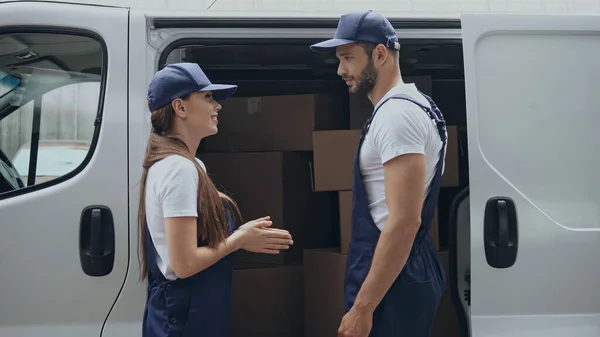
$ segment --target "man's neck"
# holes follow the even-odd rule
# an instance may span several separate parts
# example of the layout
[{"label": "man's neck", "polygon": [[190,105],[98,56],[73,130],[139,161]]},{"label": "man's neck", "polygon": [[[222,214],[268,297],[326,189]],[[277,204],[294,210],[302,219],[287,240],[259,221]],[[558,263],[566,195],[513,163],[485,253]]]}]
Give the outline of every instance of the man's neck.
[{"label": "man's neck", "polygon": [[392,76],[380,78],[376,85],[374,87],[372,91],[367,95],[369,99],[372,103],[374,108],[382,98],[393,88],[398,85],[403,83],[402,79],[399,72],[394,72]]}]

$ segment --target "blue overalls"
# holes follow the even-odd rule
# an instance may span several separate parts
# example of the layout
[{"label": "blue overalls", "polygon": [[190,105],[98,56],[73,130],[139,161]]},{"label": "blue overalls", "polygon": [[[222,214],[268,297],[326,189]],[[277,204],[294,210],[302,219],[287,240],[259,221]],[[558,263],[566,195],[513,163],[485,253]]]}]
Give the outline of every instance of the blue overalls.
[{"label": "blue overalls", "polygon": [[443,116],[431,98],[423,94],[431,104],[432,110],[424,106],[405,95],[396,95],[385,99],[373,113],[363,128],[355,154],[353,192],[352,230],[346,268],[345,289],[345,312],[350,310],[369,271],[377,243],[381,232],[372,218],[359,167],[359,155],[362,144],[372,121],[379,108],[389,99],[403,99],[414,103],[423,109],[436,124],[443,143],[432,184],[425,199],[421,215],[421,225],[416,236],[410,254],[404,267],[374,312],[373,317],[373,324],[370,337],[429,337],[442,293],[446,283],[445,276],[429,234],[430,228],[437,202],[440,187],[446,141],[446,128]]},{"label": "blue overalls", "polygon": [[[143,337],[169,337],[173,336],[182,337],[227,337],[229,332],[231,309],[232,275],[234,260],[231,254],[225,257],[210,267],[190,277],[183,279],[167,280],[157,266],[151,237],[147,230],[146,236],[148,279],[148,296],[143,319]],[[229,235],[233,232],[235,224],[229,212],[227,212]]]}]

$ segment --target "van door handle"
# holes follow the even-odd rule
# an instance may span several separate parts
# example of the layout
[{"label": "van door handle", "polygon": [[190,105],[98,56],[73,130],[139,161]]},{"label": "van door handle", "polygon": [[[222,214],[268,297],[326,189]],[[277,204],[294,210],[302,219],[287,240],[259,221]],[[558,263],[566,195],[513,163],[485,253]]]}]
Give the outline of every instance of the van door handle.
[{"label": "van door handle", "polygon": [[516,261],[518,249],[518,224],[515,204],[512,199],[505,197],[495,197],[488,200],[485,210],[484,219],[484,245],[487,263],[494,268],[510,268]]},{"label": "van door handle", "polygon": [[95,277],[109,275],[112,271],[114,263],[114,249],[115,245],[114,230],[114,224],[112,214],[109,208],[105,206],[89,206],[82,211],[80,224],[79,241],[80,262],[82,269],[87,275]]}]

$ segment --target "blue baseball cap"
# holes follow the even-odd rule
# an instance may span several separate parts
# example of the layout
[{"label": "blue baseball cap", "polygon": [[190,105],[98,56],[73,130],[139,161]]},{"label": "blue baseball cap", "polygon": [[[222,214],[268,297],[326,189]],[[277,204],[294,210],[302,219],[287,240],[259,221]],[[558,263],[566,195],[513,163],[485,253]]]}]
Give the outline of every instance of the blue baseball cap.
[{"label": "blue baseball cap", "polygon": [[237,89],[237,85],[215,84],[211,83],[198,64],[194,63],[184,63],[168,64],[154,75],[149,85],[147,97],[150,103],[149,110],[154,111],[168,104],[175,99],[184,96],[193,92],[202,92],[211,91],[215,100],[219,101],[228,98],[234,94]]},{"label": "blue baseball cap", "polygon": [[345,14],[341,16],[335,33],[333,38],[310,46],[311,50],[317,52],[324,52],[329,51],[343,45],[358,42],[381,44],[394,50],[400,50],[400,45],[395,30],[389,21],[384,16],[370,11]]}]

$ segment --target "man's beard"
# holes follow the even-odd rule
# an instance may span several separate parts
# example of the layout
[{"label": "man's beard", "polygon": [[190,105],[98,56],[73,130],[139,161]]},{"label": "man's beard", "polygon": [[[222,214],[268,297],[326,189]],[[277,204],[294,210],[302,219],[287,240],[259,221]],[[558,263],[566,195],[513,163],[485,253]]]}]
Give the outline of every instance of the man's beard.
[{"label": "man's beard", "polygon": [[350,87],[349,90],[351,94],[366,94],[370,93],[373,89],[376,83],[378,78],[378,73],[373,64],[373,60],[370,56],[367,64],[356,78],[357,87]]}]

